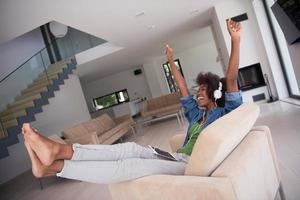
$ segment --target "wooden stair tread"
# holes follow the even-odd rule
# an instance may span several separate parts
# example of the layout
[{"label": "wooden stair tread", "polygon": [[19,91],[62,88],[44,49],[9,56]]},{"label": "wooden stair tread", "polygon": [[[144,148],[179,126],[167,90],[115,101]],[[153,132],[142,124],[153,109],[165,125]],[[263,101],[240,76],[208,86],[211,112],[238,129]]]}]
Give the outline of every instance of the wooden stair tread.
[{"label": "wooden stair tread", "polygon": [[32,101],[36,99],[37,99],[41,98],[41,94],[39,94],[41,93],[37,94],[31,96],[23,98],[25,99],[17,100],[11,104],[6,107],[9,108],[13,107],[17,105],[20,105],[27,102]]}]

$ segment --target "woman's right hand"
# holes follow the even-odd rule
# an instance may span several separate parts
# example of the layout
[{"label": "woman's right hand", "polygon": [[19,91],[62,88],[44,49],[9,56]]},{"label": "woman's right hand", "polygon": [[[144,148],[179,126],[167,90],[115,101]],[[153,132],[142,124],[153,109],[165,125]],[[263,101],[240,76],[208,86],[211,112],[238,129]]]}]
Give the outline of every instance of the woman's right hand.
[{"label": "woman's right hand", "polygon": [[227,28],[230,35],[232,39],[237,39],[235,38],[239,39],[241,34],[241,30],[242,30],[241,24],[240,22],[236,22],[230,19],[228,19],[227,22]]},{"label": "woman's right hand", "polygon": [[166,46],[165,53],[169,62],[172,61],[173,61],[173,49],[171,48],[167,45]]}]

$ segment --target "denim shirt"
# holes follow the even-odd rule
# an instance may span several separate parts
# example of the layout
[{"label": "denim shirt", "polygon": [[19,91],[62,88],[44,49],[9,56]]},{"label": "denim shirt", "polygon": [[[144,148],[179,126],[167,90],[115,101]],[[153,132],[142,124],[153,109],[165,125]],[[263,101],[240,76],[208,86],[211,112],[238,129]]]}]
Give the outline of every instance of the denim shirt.
[{"label": "denim shirt", "polygon": [[[205,121],[202,125],[203,129],[216,120],[226,114],[233,110],[242,104],[242,98],[241,91],[237,91],[239,92],[233,92],[225,93],[225,106],[223,107],[216,107],[209,112]],[[192,125],[196,123],[203,117],[205,113],[205,109],[199,107],[197,102],[193,97],[193,95],[189,95],[181,98],[181,104],[184,109],[184,113],[189,123],[188,131]],[[187,143],[189,136],[187,132],[183,146]]]}]

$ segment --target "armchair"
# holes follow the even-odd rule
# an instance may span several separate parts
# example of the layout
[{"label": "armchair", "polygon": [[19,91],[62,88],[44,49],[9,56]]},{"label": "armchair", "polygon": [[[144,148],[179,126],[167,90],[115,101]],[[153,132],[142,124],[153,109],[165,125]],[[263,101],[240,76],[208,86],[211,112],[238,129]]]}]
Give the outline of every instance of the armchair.
[{"label": "armchair", "polygon": [[[237,199],[241,200],[264,199],[275,199],[279,189],[281,198],[284,199],[283,192],[280,183],[281,180],[276,156],[269,128],[265,126],[253,127],[259,113],[259,107],[254,104],[244,104],[235,110],[219,119],[205,129],[199,136],[186,168],[184,175],[155,175],[144,177],[134,180],[108,185],[113,199],[129,199],[133,200],[137,199],[167,199],[174,200],[191,199],[197,200],[201,199],[216,200],[232,200]],[[182,145],[184,138],[184,134],[173,136],[170,142],[173,152]]]}]

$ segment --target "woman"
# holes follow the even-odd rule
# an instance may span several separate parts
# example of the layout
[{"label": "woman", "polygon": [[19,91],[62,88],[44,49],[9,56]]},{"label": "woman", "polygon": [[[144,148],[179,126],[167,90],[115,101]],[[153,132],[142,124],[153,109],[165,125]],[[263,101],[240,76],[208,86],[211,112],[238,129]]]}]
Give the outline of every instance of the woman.
[{"label": "woman", "polygon": [[239,106],[242,102],[241,95],[238,90],[237,79],[239,56],[240,33],[241,29],[240,24],[229,20],[227,23],[228,30],[231,37],[231,43],[232,47],[229,65],[226,75],[227,92],[225,95],[225,107],[218,107],[218,102],[221,98],[223,85],[220,81],[219,77],[211,73],[199,74],[197,80],[199,87],[196,100],[190,95],[185,82],[182,76],[177,70],[173,60],[173,50],[169,47],[166,48],[166,54],[171,66],[171,70],[176,82],[180,89],[182,96],[182,105],[185,110],[185,114],[189,122],[188,132],[183,147],[179,149],[174,155],[178,161],[171,161],[160,158],[153,154],[152,150],[133,143],[127,143],[112,145],[81,145],[77,144],[69,145],[65,145],[54,142],[43,136],[34,129],[31,128],[29,124],[23,124],[22,132],[25,140],[25,145],[29,154],[32,164],[32,169],[34,176],[39,177],[56,175],[61,177],[97,183],[109,183],[130,180],[149,175],[158,174],[167,174],[180,175],[184,174],[186,164],[191,153],[196,140],[201,131],[209,124]]},{"label": "woman", "polygon": [[[196,81],[199,87],[196,97],[196,101],[190,94],[186,84],[181,74],[177,69],[173,57],[173,51],[170,47],[166,46],[166,54],[171,67],[171,71],[183,97],[181,103],[185,111],[185,115],[189,123],[188,132],[185,139],[183,147],[177,150],[178,153],[183,153],[190,155],[198,136],[205,127],[219,118],[228,113],[242,104],[242,100],[241,93],[238,89],[237,80],[239,60],[240,35],[241,29],[241,24],[228,20],[227,25],[228,31],[231,37],[231,51],[230,58],[225,80],[221,80],[217,75],[210,73],[200,73],[197,77]],[[225,83],[227,90],[225,93]]]}]

